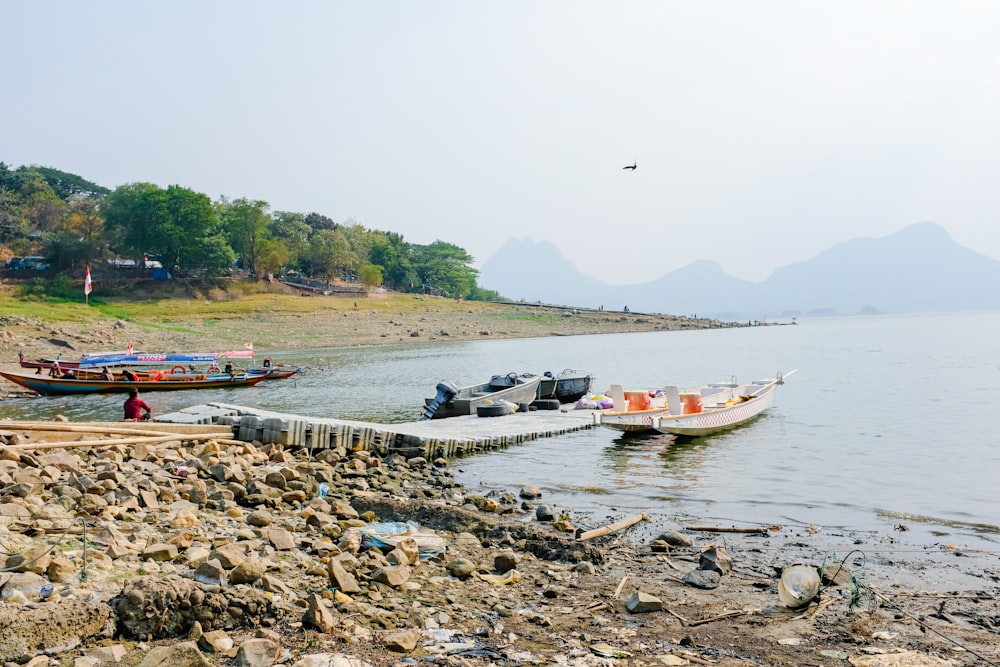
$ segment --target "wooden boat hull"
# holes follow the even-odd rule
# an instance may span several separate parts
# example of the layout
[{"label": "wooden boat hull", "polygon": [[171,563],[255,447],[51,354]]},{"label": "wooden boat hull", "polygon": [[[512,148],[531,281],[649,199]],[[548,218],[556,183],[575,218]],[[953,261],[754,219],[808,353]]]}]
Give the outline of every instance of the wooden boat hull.
[{"label": "wooden boat hull", "polygon": [[698,437],[710,435],[746,424],[758,416],[774,403],[776,382],[763,385],[744,385],[733,390],[737,402],[741,396],[752,396],[749,399],[727,405],[728,398],[713,407],[706,407],[699,413],[657,416],[652,422],[653,429],[661,433],[689,437]]},{"label": "wooden boat hull", "polygon": [[0,371],[0,376],[25,388],[43,395],[58,395],[104,393],[125,393],[133,387],[143,392],[184,390],[214,388],[227,388],[251,386],[264,380],[266,376],[262,374],[249,374],[243,373],[232,376],[209,376],[199,380],[197,376],[188,376],[184,379],[175,376],[164,379],[146,379],[137,381],[90,379],[54,378],[40,375],[12,373]]},{"label": "wooden boat hull", "polygon": [[[541,380],[541,376],[522,376],[514,386],[497,389],[491,388],[489,383],[462,388],[458,392],[455,397],[439,406],[431,417],[435,419],[468,415],[476,415],[478,407],[493,404],[501,400],[516,404],[521,403],[530,403],[536,398],[539,384]],[[430,406],[435,398],[425,398],[425,406]]]},{"label": "wooden boat hull", "polygon": [[650,433],[654,432],[653,423],[654,418],[668,414],[668,408],[664,406],[659,408],[634,411],[616,411],[612,410],[594,413],[595,424],[629,434]]}]

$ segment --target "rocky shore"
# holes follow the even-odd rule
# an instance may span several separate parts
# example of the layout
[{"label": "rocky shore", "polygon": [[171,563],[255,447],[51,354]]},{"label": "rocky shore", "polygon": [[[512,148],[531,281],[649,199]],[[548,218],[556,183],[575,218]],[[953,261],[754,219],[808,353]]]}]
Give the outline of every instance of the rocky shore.
[{"label": "rocky shore", "polygon": [[[308,458],[305,452],[232,440],[224,433],[152,444],[117,444],[110,427],[106,446],[73,446],[73,439],[93,441],[93,436],[73,435],[59,447],[39,447],[39,432],[5,424],[0,439],[0,550],[0,660],[9,665],[296,665],[683,665],[937,665],[996,664],[999,617],[995,568],[980,590],[901,597],[859,585],[849,576],[855,564],[810,564],[824,586],[788,607],[779,593],[782,562],[757,546],[768,534],[670,527],[639,541],[626,522],[582,534],[571,516],[557,516],[538,489],[527,487],[483,494],[457,485],[450,462],[329,448]],[[809,540],[806,532],[783,540]]]}]

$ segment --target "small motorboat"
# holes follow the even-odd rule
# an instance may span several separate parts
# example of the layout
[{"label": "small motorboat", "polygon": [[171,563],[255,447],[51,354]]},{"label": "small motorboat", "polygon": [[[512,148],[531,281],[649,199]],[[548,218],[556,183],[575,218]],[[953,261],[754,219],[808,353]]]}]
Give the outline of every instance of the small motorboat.
[{"label": "small motorboat", "polygon": [[531,403],[536,398],[541,376],[511,374],[494,376],[486,383],[459,388],[446,380],[441,381],[436,387],[437,393],[435,397],[425,399],[425,407],[422,414],[422,419],[431,419],[470,415],[477,415],[477,408],[505,401],[512,404]]}]

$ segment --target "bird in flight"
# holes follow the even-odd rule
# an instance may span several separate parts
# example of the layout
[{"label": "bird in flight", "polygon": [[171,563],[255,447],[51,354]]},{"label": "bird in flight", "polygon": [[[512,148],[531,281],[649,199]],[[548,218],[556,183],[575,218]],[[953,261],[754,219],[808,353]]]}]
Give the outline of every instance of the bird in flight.
[{"label": "bird in flight", "polygon": [[628,165],[623,167],[623,169],[630,169],[634,171],[637,167],[637,165],[635,161],[634,161],[633,165]]}]

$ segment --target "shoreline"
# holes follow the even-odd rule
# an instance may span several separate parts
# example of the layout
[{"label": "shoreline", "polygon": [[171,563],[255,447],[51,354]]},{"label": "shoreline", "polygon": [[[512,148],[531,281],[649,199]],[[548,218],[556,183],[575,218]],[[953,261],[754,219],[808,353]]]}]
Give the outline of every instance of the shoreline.
[{"label": "shoreline", "polygon": [[[923,666],[977,664],[972,655],[995,657],[999,587],[984,580],[982,588],[935,592],[906,588],[889,578],[873,581],[850,552],[842,564],[860,579],[832,571],[816,599],[793,609],[781,604],[780,569],[798,562],[818,569],[823,563],[823,539],[806,529],[746,532],[724,526],[653,525],[639,517],[610,516],[591,519],[607,532],[586,541],[571,518],[558,517],[537,487],[487,491],[459,486],[448,462],[333,448],[314,453],[224,440],[224,435],[188,442],[183,434],[161,444],[72,447],[79,433],[50,434],[69,448],[2,454],[1,487],[48,468],[33,494],[0,497],[0,520],[8,550],[7,568],[24,574],[17,586],[30,586],[40,572],[57,586],[59,608],[43,602],[0,605],[0,619],[21,643],[0,640],[3,659],[19,659],[18,647],[53,640],[32,616],[38,609],[48,624],[80,638],[81,648],[56,653],[68,657],[110,646],[121,647],[130,665],[156,651],[185,651],[193,640],[208,665],[229,665],[236,649],[261,641],[299,667],[331,662],[297,662],[311,655],[338,654],[375,666],[406,665],[405,659],[445,664],[696,665],[804,664],[907,665]],[[351,530],[408,521],[419,525],[414,546],[365,547],[350,539]],[[983,554],[947,554],[964,569],[990,571]],[[443,545],[428,561],[405,552],[420,545]],[[41,564],[33,560],[59,535],[60,552]],[[65,616],[85,612],[107,621],[73,623]]]}]

